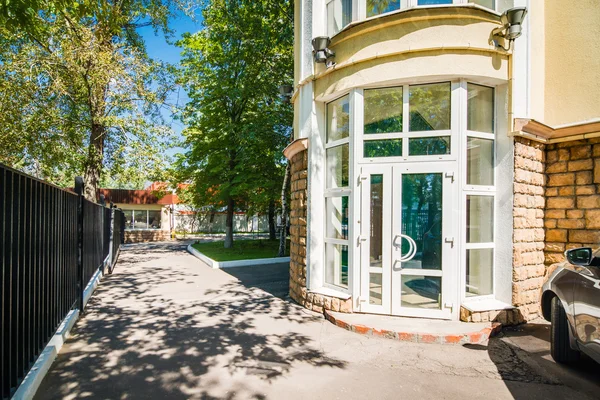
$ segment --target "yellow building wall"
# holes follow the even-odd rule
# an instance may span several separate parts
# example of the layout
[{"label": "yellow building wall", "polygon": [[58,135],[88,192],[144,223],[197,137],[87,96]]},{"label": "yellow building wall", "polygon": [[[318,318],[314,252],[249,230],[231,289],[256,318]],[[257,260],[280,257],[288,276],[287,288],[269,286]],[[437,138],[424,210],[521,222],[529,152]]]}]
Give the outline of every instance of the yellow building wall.
[{"label": "yellow building wall", "polygon": [[[545,25],[544,29],[545,39],[545,84],[543,93],[532,93],[532,97],[543,95],[545,102],[543,122],[551,126],[570,124],[600,118],[600,0],[546,0],[544,9]],[[532,68],[532,75],[540,71]]]},{"label": "yellow building wall", "polygon": [[315,100],[327,100],[346,90],[356,87],[374,86],[401,81],[433,81],[450,77],[474,78],[483,83],[500,84],[508,81],[508,56],[490,42],[490,35],[493,29],[499,26],[499,17],[487,11],[468,7],[450,7],[452,8],[414,9],[363,22],[347,29],[334,37],[330,47],[335,53],[336,67],[326,69],[324,65],[316,66]]}]

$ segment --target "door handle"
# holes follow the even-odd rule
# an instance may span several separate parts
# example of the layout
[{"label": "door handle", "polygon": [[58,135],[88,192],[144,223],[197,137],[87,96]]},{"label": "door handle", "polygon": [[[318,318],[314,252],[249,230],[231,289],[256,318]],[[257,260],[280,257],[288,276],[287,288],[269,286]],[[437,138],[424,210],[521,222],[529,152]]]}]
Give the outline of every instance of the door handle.
[{"label": "door handle", "polygon": [[400,262],[405,262],[409,261],[415,257],[417,250],[417,246],[415,241],[409,236],[404,234],[398,234],[400,235],[396,235],[393,241],[393,245],[401,247],[401,243],[400,245],[396,245],[396,240],[399,238],[403,238],[407,240],[409,244],[409,250],[407,254],[403,256],[401,255],[400,259],[396,260]]},{"label": "door handle", "polygon": [[453,249],[454,245],[454,237],[446,237],[445,239],[445,243],[449,243]]}]

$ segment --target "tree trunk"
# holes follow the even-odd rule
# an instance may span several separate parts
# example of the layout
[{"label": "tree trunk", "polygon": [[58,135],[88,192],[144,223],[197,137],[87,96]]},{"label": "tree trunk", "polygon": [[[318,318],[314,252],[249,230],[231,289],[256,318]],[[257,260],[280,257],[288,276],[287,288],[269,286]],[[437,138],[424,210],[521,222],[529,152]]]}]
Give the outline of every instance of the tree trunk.
[{"label": "tree trunk", "polygon": [[268,215],[269,233],[269,240],[275,240],[276,238],[276,231],[275,210],[275,202],[274,200],[270,200],[269,205]]},{"label": "tree trunk", "polygon": [[226,232],[224,246],[226,248],[233,248],[233,221],[235,201],[232,197],[229,197],[227,206],[226,225]]},{"label": "tree trunk", "polygon": [[90,138],[88,157],[85,164],[84,183],[84,196],[88,201],[97,202],[97,193],[99,185],[103,163],[103,157],[105,134],[106,129],[105,126],[98,124],[92,124]]},{"label": "tree trunk", "polygon": [[284,179],[281,192],[281,204],[282,208],[280,230],[280,240],[278,253],[278,257],[283,257],[285,256],[287,237],[287,192],[289,184],[290,179],[291,167],[291,163],[292,162],[288,161],[285,172]]}]

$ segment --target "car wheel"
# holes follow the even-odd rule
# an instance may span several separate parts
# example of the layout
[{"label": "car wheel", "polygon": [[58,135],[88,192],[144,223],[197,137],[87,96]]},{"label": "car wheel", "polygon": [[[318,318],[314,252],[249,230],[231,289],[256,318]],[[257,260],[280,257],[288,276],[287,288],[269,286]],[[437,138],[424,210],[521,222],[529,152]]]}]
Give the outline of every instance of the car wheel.
[{"label": "car wheel", "polygon": [[562,363],[570,363],[576,361],[580,355],[579,351],[573,350],[570,345],[569,332],[569,323],[567,319],[565,311],[558,297],[553,297],[551,304],[551,354],[555,361]]}]

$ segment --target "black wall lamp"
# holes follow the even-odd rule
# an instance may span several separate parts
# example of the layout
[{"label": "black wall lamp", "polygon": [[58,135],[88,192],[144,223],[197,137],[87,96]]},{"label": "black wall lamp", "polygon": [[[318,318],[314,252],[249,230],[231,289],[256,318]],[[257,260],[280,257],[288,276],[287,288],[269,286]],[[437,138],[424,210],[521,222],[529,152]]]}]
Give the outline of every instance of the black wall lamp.
[{"label": "black wall lamp", "polygon": [[325,63],[328,68],[336,64],[331,60],[335,57],[335,53],[327,47],[330,45],[331,39],[326,36],[315,37],[312,41],[313,53],[315,63]]},{"label": "black wall lamp", "polygon": [[[516,7],[505,11],[501,16],[501,20],[502,26],[497,28],[492,31],[492,37],[497,47],[500,47],[507,51],[510,49],[512,42],[522,34],[522,24],[527,13],[526,7]],[[497,40],[501,38],[510,42],[506,48],[500,45]]]},{"label": "black wall lamp", "polygon": [[294,88],[293,87],[292,85],[288,84],[283,84],[279,86],[279,88],[280,96],[285,99],[289,99],[292,97]]}]

